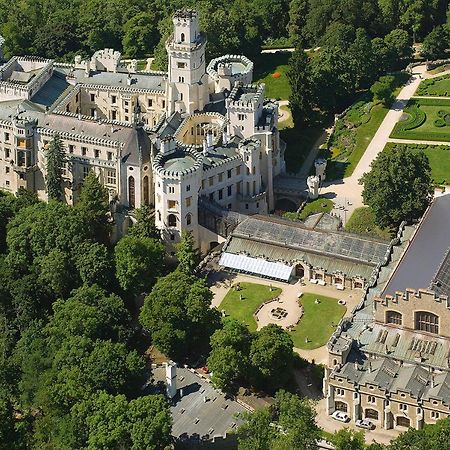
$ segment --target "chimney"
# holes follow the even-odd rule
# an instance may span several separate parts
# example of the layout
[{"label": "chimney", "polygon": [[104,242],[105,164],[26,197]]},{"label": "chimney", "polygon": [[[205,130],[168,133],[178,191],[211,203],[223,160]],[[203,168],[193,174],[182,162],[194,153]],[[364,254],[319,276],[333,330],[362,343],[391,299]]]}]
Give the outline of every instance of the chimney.
[{"label": "chimney", "polygon": [[172,400],[175,396],[177,391],[176,382],[176,365],[173,361],[169,361],[166,365],[166,388],[167,396]]},{"label": "chimney", "polygon": [[229,136],[226,129],[224,129],[222,137],[222,141],[223,145],[227,145],[229,141]]},{"label": "chimney", "polygon": [[213,135],[211,130],[210,129],[207,133],[206,139],[208,151],[211,151],[213,148]]}]

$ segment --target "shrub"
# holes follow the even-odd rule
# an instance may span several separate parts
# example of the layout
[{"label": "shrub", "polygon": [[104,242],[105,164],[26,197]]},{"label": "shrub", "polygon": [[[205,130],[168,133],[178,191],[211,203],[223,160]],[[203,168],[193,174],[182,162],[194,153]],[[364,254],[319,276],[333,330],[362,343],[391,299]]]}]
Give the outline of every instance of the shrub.
[{"label": "shrub", "polygon": [[434,125],[437,127],[444,127],[446,124],[445,120],[441,118],[439,118],[434,121]]}]

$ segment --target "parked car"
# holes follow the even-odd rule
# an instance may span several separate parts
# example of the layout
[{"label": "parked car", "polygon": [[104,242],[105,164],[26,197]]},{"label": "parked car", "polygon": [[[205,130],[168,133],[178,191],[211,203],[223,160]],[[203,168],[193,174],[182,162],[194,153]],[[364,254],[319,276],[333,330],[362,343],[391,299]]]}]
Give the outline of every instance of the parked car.
[{"label": "parked car", "polygon": [[370,420],[366,419],[360,419],[355,421],[356,426],[367,430],[371,430],[375,428],[375,426]]},{"label": "parked car", "polygon": [[350,418],[348,414],[342,411],[336,411],[332,413],[332,418],[339,421],[343,422],[347,422],[350,421]]}]

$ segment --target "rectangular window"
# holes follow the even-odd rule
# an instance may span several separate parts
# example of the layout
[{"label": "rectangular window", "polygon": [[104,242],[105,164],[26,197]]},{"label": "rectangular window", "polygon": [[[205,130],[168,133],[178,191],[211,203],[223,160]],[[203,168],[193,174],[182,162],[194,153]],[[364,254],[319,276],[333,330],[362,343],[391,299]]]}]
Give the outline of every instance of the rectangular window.
[{"label": "rectangular window", "polygon": [[95,158],[100,158],[100,151],[97,149],[95,149],[94,152]]},{"label": "rectangular window", "polygon": [[4,134],[4,138],[5,142],[9,142],[10,138],[10,134],[6,132]]},{"label": "rectangular window", "polygon": [[186,200],[186,207],[190,207],[192,202],[192,197],[187,197]]},{"label": "rectangular window", "polygon": [[83,165],[83,179],[87,177],[90,171],[90,166],[88,165]]},{"label": "rectangular window", "polygon": [[10,156],[10,150],[6,148],[5,149],[5,158],[9,158]]},{"label": "rectangular window", "polygon": [[90,97],[91,102],[95,102],[95,94],[92,94],[91,92]]},{"label": "rectangular window", "polygon": [[231,169],[227,171],[227,177],[228,179],[232,177],[232,170]]},{"label": "rectangular window", "polygon": [[112,160],[112,152],[108,151],[107,154],[107,160]]},{"label": "rectangular window", "polygon": [[165,108],[166,102],[165,104],[165,100],[162,100],[162,108]]},{"label": "rectangular window", "polygon": [[209,180],[209,186],[213,186],[214,182],[214,177],[212,176],[213,177],[209,177],[208,182]]},{"label": "rectangular window", "polygon": [[168,200],[168,208],[171,209],[175,209],[176,207],[176,203],[178,203],[174,200]]},{"label": "rectangular window", "polygon": [[184,68],[186,67],[186,63],[184,62],[178,62],[177,64],[177,68]]},{"label": "rectangular window", "polygon": [[406,412],[408,410],[408,406],[405,404],[401,404],[400,402],[399,407],[399,409],[402,411]]},{"label": "rectangular window", "polygon": [[232,187],[231,185],[227,187],[227,192],[229,198],[232,194]]},{"label": "rectangular window", "polygon": [[218,182],[222,182],[223,180],[223,173],[224,172],[218,174]]},{"label": "rectangular window", "polygon": [[117,113],[115,110],[111,112],[111,119],[113,120],[117,120]]},{"label": "rectangular window", "polygon": [[238,114],[238,120],[242,121],[245,120],[245,115],[243,114]]},{"label": "rectangular window", "polygon": [[218,192],[218,196],[219,200],[222,200],[223,198],[223,189],[220,189]]},{"label": "rectangular window", "polygon": [[85,147],[81,147],[82,155],[82,156],[86,156],[87,152],[87,148]]},{"label": "rectangular window", "polygon": [[126,106],[130,105],[129,104],[129,101],[125,101],[124,104]]},{"label": "rectangular window", "polygon": [[10,168],[8,167],[5,168],[6,172],[6,173],[10,173]]},{"label": "rectangular window", "polygon": [[153,105],[153,100],[152,99],[148,99],[148,107],[150,107],[150,109]]},{"label": "rectangular window", "polygon": [[69,144],[68,147],[69,154],[70,153],[74,153],[74,145]]},{"label": "rectangular window", "polygon": [[8,180],[7,179],[5,183],[7,187],[8,186],[10,185],[10,181]]},{"label": "rectangular window", "polygon": [[201,187],[203,191],[205,189],[205,185],[206,181],[204,178],[201,183]]},{"label": "rectangular window", "polygon": [[189,192],[191,187],[192,186],[188,185],[186,187],[186,191]]},{"label": "rectangular window", "polygon": [[344,389],[340,388],[337,388],[336,391],[336,395],[339,396],[344,396],[345,393]]},{"label": "rectangular window", "polygon": [[95,117],[96,113],[96,109],[95,108],[91,108],[91,116],[94,117]]},{"label": "rectangular window", "polygon": [[112,95],[111,98],[111,100],[112,104],[116,104],[117,103],[117,99],[116,95]]},{"label": "rectangular window", "polygon": [[376,398],[373,396],[368,396],[368,403],[372,403],[372,404],[376,403]]},{"label": "rectangular window", "polygon": [[439,419],[440,415],[439,412],[435,411],[431,411],[431,418],[435,420]]},{"label": "rectangular window", "polygon": [[114,170],[108,170],[106,180],[107,184],[112,185],[116,185],[116,171]]}]

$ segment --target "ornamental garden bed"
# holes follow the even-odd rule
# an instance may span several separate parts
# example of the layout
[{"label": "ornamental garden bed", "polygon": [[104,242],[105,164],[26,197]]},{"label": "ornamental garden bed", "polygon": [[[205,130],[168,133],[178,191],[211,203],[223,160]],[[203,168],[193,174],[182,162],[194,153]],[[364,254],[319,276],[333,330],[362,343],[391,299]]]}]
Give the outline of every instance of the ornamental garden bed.
[{"label": "ornamental garden bed", "polygon": [[450,96],[450,74],[439,77],[425,80],[421,82],[416,92],[416,95],[421,96]]},{"label": "ornamental garden bed", "polygon": [[412,98],[406,107],[402,118],[396,125],[390,137],[400,139],[439,141],[450,141],[450,99],[434,99]]}]

